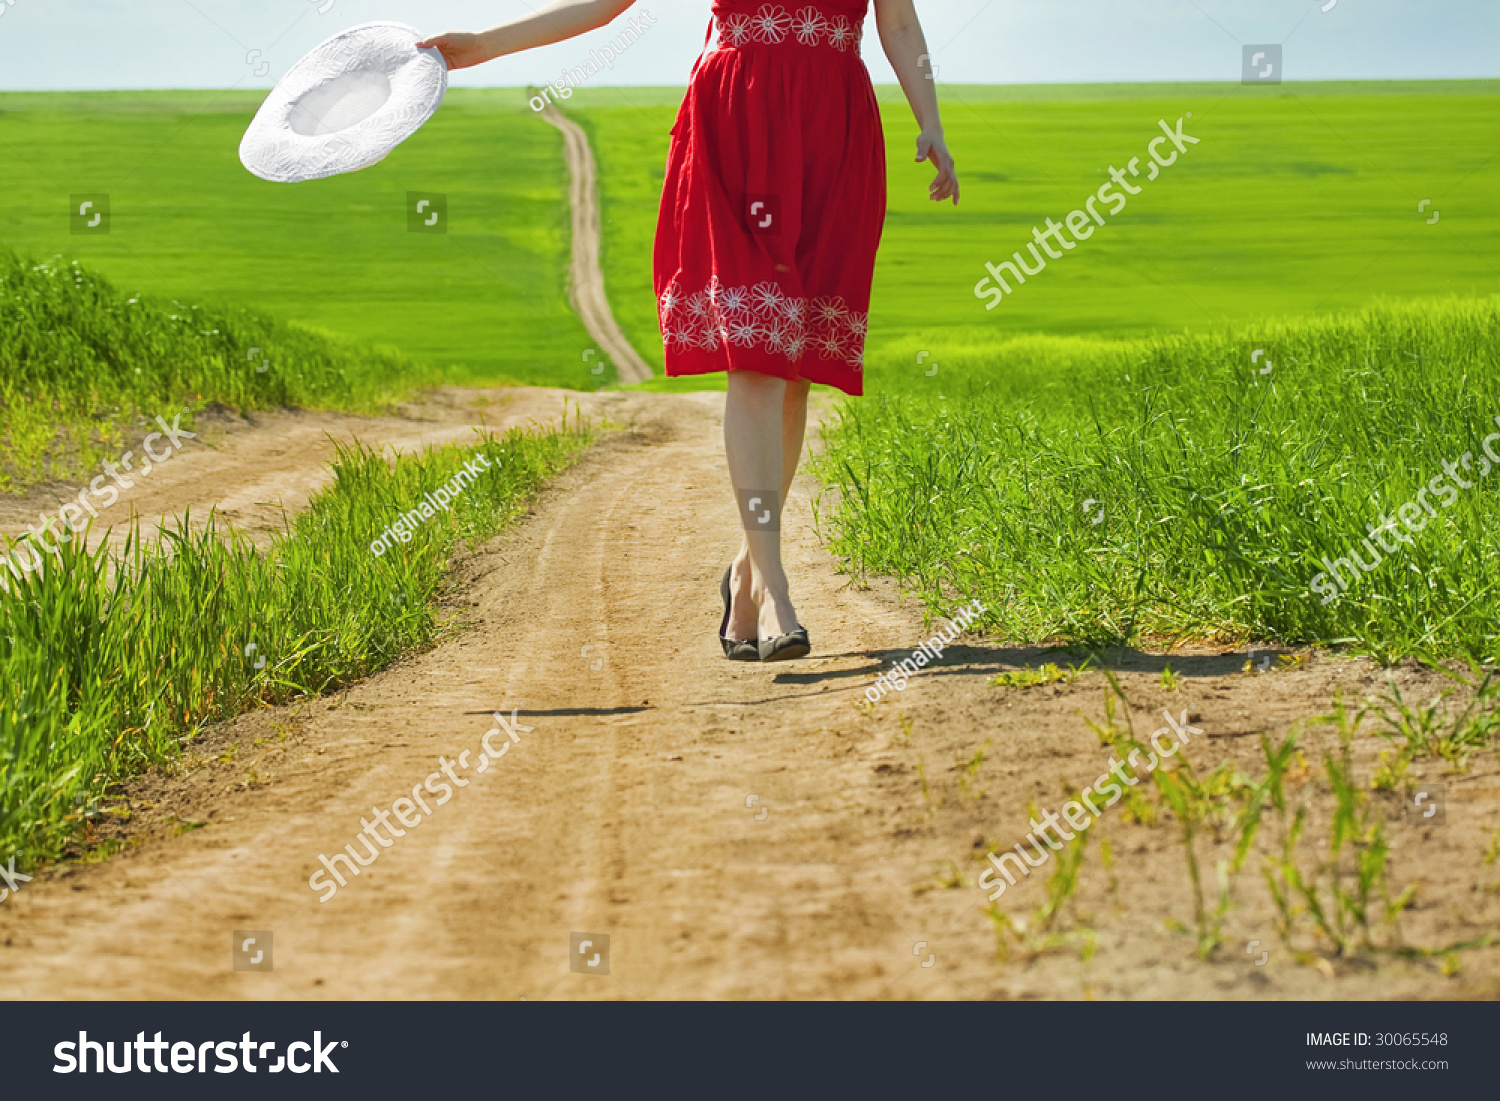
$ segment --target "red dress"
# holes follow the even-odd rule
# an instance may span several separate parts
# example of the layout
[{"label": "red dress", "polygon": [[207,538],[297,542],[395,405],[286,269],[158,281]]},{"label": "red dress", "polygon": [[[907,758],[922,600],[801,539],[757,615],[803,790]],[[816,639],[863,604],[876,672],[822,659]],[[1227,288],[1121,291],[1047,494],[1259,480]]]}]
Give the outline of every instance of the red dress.
[{"label": "red dress", "polygon": [[746,369],[777,377],[832,385],[854,396],[862,393],[863,354],[874,262],[885,215],[886,192],[883,136],[875,96],[859,51],[867,0],[824,0],[814,5],[764,3],[759,0],[714,0],[718,44],[700,59],[674,126],[655,241],[654,278],[668,376]]}]

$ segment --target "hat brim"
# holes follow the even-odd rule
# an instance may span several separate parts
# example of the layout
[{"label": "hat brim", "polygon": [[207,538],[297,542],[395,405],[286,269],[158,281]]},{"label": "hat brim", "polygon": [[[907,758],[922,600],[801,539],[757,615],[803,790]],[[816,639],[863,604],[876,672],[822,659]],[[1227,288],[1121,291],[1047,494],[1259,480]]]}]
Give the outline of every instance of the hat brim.
[{"label": "hat brim", "polygon": [[[265,100],[243,136],[239,149],[240,162],[254,175],[273,182],[299,182],[355,171],[379,162],[430,118],[442,101],[448,85],[447,65],[438,49],[416,49],[421,34],[414,28],[397,22],[371,22],[354,27],[328,38],[293,65]],[[345,126],[340,115],[354,119]]]}]

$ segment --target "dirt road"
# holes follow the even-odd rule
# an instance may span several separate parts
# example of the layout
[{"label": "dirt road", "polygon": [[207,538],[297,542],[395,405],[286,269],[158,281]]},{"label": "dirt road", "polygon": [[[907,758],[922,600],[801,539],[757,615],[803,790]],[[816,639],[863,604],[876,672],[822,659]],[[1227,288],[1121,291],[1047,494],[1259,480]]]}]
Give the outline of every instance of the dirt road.
[{"label": "dirt road", "polygon": [[[221,410],[205,411],[192,422],[195,437],[186,440],[169,461],[152,466],[138,441],[132,444],[133,462],[127,476],[117,455],[116,466],[129,487],[120,489],[118,500],[95,518],[90,544],[106,533],[117,550],[127,538],[133,515],[149,533],[160,528],[162,521],[190,511],[195,523],[203,522],[212,506],[220,520],[257,540],[280,528],[283,515],[304,509],[312,492],[327,481],[327,465],[335,456],[334,440],[359,440],[369,446],[411,453],[428,446],[472,442],[476,429],[500,432],[519,426],[557,424],[563,416],[597,409],[595,395],[545,388],[453,389],[426,391],[418,402],[398,407],[396,416],[370,417],[302,411],[253,412],[244,416]],[[34,485],[24,495],[0,497],[0,530],[15,539],[44,515],[55,518],[59,505],[75,498],[97,469],[75,480]],[[154,426],[145,425],[133,436],[136,441]]]},{"label": "dirt road", "polygon": [[571,304],[591,336],[615,365],[621,382],[636,383],[652,378],[652,371],[629,342],[613,317],[606,292],[600,259],[602,234],[595,161],[584,130],[549,102],[540,116],[564,135],[564,158],[570,174],[571,254],[569,290]]},{"label": "dirt road", "polygon": [[[787,508],[788,563],[814,659],[771,666],[726,663],[716,643],[718,578],[737,540],[720,442],[722,395],[602,394],[583,397],[585,409],[624,425],[548,491],[529,518],[456,566],[464,584],[450,611],[468,624],[455,638],[333,698],[247,715],[190,749],[180,774],[133,781],[120,855],[48,870],[0,905],[0,998],[579,998],[1494,997],[1500,990],[1496,948],[1462,953],[1455,977],[1443,977],[1438,960],[1297,963],[1278,941],[1256,857],[1238,881],[1221,951],[1206,963],[1167,921],[1192,922],[1193,905],[1175,825],[1128,823],[1116,808],[1095,826],[1115,849],[1111,872],[1089,850],[1075,903],[1057,928],[1095,931],[1098,952],[1088,961],[1075,942],[1031,959],[998,960],[973,857],[987,844],[1021,839],[1029,801],[1054,808],[1103,769],[1107,755],[1078,713],[1101,718],[1102,677],[1022,691],[987,687],[986,677],[1037,655],[970,640],[873,709],[862,697],[881,665],[909,653],[925,635],[917,612],[884,586],[852,590],[811,531],[810,482],[800,479]],[[1184,709],[1207,734],[1193,761],[1256,768],[1258,729],[1279,737],[1293,721],[1326,709],[1335,685],[1363,694],[1381,687],[1367,664],[1320,657],[1298,671],[1243,674],[1244,654],[1203,650],[1171,656],[1185,680],[1177,692],[1159,686],[1162,658],[1125,654],[1120,678],[1146,731],[1154,711]],[[1500,770],[1491,751],[1449,782],[1446,826],[1410,825],[1392,808],[1392,886],[1422,880],[1418,905],[1402,922],[1407,943],[1434,946],[1494,930],[1498,896],[1474,891],[1487,873],[1481,858],[1500,809]],[[181,452],[161,503],[197,511],[229,503],[246,519],[274,491],[288,503],[319,480],[321,420],[302,414],[223,434],[215,448]],[[344,851],[370,819],[464,753],[468,783],[401,835],[325,903],[309,885],[322,856]],[[446,396],[452,421],[338,419],[337,430],[404,439],[459,434],[478,409],[542,412],[555,394]],[[235,971],[230,949],[236,932],[273,933],[273,971]],[[516,710],[518,741],[482,775],[472,760],[495,719]],[[1001,906],[1025,916],[1046,897],[1042,874],[1011,888]],[[1419,697],[1436,682],[1408,669],[1396,675]],[[1314,769],[1331,737],[1325,733],[1304,741]],[[1327,827],[1327,799],[1315,800],[1309,835]],[[1361,739],[1358,760],[1368,770],[1382,741]],[[1228,850],[1208,842],[1206,867]]]}]

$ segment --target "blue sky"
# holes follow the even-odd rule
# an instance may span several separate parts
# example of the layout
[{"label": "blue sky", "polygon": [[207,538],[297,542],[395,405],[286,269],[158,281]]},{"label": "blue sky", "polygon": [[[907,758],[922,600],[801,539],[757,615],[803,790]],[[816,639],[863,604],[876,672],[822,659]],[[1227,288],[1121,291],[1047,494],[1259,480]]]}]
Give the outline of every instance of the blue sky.
[{"label": "blue sky", "polygon": [[[941,81],[987,83],[1239,80],[1242,44],[1284,43],[1284,76],[1290,80],[1500,77],[1500,4],[1493,0],[1336,0],[1327,12],[1314,0],[917,0]],[[425,33],[482,28],[523,15],[537,5],[512,0],[0,0],[0,90],[139,88],[267,88],[306,51],[336,31],[373,19],[408,22]],[[637,0],[658,22],[610,71],[590,84],[683,84],[704,38],[708,0]],[[455,86],[518,85],[550,80],[618,32],[608,30],[454,75]],[[894,79],[870,27],[864,54],[877,83]],[[793,11],[796,0],[780,0]]]}]

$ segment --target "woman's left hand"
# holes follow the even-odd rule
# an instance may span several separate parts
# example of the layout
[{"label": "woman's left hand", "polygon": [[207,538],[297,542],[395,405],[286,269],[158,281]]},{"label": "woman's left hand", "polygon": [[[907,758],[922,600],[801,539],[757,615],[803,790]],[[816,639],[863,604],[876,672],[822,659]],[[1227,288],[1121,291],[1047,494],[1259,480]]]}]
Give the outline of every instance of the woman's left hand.
[{"label": "woman's left hand", "polygon": [[953,159],[947,148],[940,131],[935,134],[922,131],[917,140],[917,162],[931,160],[939,173],[929,188],[930,198],[936,202],[951,198],[956,206],[959,196],[959,186]]},{"label": "woman's left hand", "polygon": [[494,57],[486,48],[485,35],[463,32],[454,32],[436,36],[416,43],[417,48],[433,48],[440,51],[449,70],[471,67],[490,60]]}]

